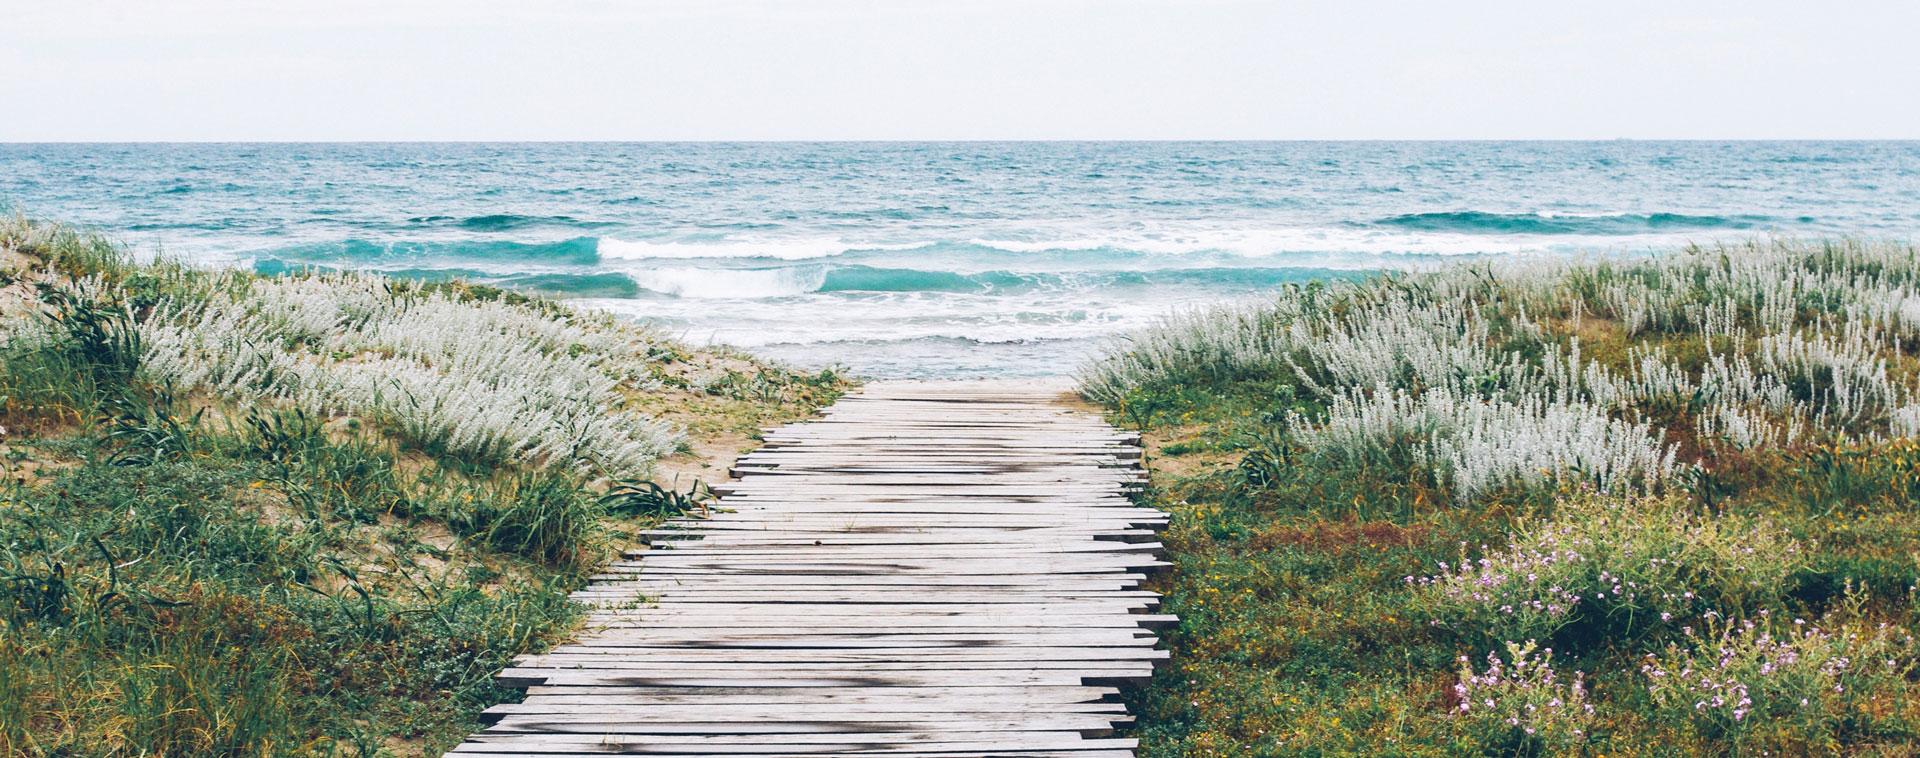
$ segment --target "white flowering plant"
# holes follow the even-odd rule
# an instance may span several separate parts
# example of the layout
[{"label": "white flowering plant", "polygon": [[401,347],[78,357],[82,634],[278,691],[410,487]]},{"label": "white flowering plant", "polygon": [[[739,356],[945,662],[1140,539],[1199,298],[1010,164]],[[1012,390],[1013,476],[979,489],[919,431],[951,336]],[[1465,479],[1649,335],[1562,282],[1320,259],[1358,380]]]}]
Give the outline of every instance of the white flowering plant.
[{"label": "white flowering plant", "polygon": [[[1868,441],[1920,431],[1920,398],[1912,372],[1894,370],[1920,336],[1920,257],[1911,246],[1853,241],[1806,244],[1788,240],[1760,240],[1661,256],[1528,259],[1445,267],[1434,271],[1286,288],[1264,301],[1224,305],[1173,315],[1158,325],[1115,341],[1080,373],[1087,396],[1114,405],[1151,387],[1202,386],[1254,377],[1295,386],[1326,406],[1326,413],[1279,413],[1285,432],[1309,450],[1337,458],[1420,467],[1440,479],[1462,503],[1507,486],[1538,487],[1585,479],[1604,489],[1658,491],[1690,480],[1707,453],[1760,450],[1815,441]],[[1584,348],[1586,333],[1625,341],[1602,356]],[[1678,337],[1691,343],[1684,353],[1666,349]]]},{"label": "white flowering plant", "polygon": [[161,302],[141,324],[145,372],[150,380],[246,402],[277,400],[316,414],[363,416],[382,423],[422,449],[447,452],[481,463],[516,462],[621,477],[642,477],[655,459],[672,453],[685,439],[679,428],[627,408],[625,393],[660,389],[648,369],[665,339],[651,330],[602,315],[483,301],[458,301],[453,294],[369,275],[342,273],[255,278],[242,289],[193,302]]}]

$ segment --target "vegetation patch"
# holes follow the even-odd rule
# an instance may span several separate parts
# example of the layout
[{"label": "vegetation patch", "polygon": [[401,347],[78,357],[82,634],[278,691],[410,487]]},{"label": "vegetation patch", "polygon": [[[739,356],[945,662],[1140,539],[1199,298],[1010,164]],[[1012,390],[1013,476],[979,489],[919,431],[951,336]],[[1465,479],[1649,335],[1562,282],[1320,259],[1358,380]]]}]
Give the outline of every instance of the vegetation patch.
[{"label": "vegetation patch", "polygon": [[[1165,540],[1176,569],[1157,581],[1182,624],[1166,635],[1173,663],[1134,699],[1143,755],[1572,755],[1611,756],[1912,755],[1920,724],[1913,641],[1920,533],[1914,474],[1920,422],[1920,251],[1906,244],[1762,240],[1651,257],[1471,263],[1431,272],[1290,287],[1267,300],[1182,313],[1116,343],[1083,371],[1082,388],[1120,423],[1144,430],[1154,480],[1144,498],[1175,515]],[[1200,451],[1224,464],[1193,465]]]},{"label": "vegetation patch", "polygon": [[499,668],[568,636],[581,611],[566,595],[656,520],[699,505],[702,491],[693,477],[675,483],[667,471],[699,471],[698,447],[719,459],[760,425],[801,417],[847,388],[839,375],[797,371],[673,342],[648,329],[543,300],[454,282],[428,284],[337,273],[293,273],[270,277],[135,260],[121,247],[79,229],[12,218],[0,230],[0,528],[0,756],[437,756],[475,728],[480,709],[518,696],[492,683]]}]

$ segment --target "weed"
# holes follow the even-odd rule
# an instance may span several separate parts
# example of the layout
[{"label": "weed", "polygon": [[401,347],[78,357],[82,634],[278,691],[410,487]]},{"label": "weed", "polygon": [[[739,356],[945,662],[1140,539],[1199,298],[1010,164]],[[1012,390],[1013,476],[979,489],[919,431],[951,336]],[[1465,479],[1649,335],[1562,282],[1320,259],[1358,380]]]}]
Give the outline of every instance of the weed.
[{"label": "weed", "polygon": [[713,495],[704,483],[697,481],[684,493],[648,480],[628,480],[614,483],[600,501],[600,505],[611,515],[626,517],[641,516],[659,517],[680,515],[688,512],[712,499]]},{"label": "weed", "polygon": [[478,537],[494,549],[552,564],[570,564],[582,558],[601,537],[599,519],[603,512],[595,498],[581,489],[579,484],[565,475],[536,472],[528,472],[505,478],[465,517],[454,522],[461,531]]}]

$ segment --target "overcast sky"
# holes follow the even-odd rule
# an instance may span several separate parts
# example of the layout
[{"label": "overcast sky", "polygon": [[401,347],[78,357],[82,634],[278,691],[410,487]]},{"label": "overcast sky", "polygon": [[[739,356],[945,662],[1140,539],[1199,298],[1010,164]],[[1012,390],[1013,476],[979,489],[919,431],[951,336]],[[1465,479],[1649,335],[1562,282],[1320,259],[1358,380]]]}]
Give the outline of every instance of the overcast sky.
[{"label": "overcast sky", "polygon": [[1511,138],[1920,138],[1920,2],[1622,2],[1276,2],[1113,0],[780,1],[776,0],[326,0],[110,0],[0,0],[0,141],[75,140],[1242,139]]}]

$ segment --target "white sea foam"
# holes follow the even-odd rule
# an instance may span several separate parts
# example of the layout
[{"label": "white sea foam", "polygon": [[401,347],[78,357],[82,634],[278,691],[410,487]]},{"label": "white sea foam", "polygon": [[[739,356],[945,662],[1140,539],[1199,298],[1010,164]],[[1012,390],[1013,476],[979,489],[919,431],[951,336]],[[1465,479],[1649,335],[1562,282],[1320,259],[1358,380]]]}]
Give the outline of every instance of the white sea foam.
[{"label": "white sea foam", "polygon": [[854,240],[843,238],[730,238],[714,241],[638,241],[602,238],[596,248],[603,261],[765,258],[779,260],[811,260],[865,252],[895,252],[926,249],[943,244],[961,244],[1013,254],[1107,251],[1116,254],[1161,255],[1222,254],[1256,258],[1305,253],[1347,254],[1363,258],[1354,268],[1373,266],[1364,256],[1405,254],[1436,256],[1533,253],[1599,249],[1630,250],[1669,248],[1680,244],[1741,236],[1742,232],[1705,230],[1627,235],[1482,234],[1459,232],[1431,232],[1329,226],[1256,229],[1202,229],[1092,230],[1047,238],[1018,238],[1014,235],[948,240],[931,239],[908,243]]},{"label": "white sea foam", "polygon": [[714,341],[751,348],[779,344],[783,345],[942,339],[988,344],[1007,344],[1069,339],[1092,339],[1148,326],[1168,308],[1190,303],[1172,298],[1128,301],[1054,293],[1015,297],[969,294],[919,292],[878,294],[851,299],[827,294],[810,294],[780,301],[742,300],[724,304],[725,319],[716,319],[711,301],[600,299],[578,301],[590,307],[654,321],[694,342]]},{"label": "white sea foam", "polygon": [[1690,241],[1707,241],[1722,236],[1740,236],[1735,232],[1658,233],[1614,235],[1481,234],[1457,232],[1424,232],[1333,226],[1256,229],[1217,229],[1128,231],[1049,240],[976,238],[970,244],[1015,253],[1103,250],[1152,255],[1226,254],[1254,258],[1305,253],[1326,253],[1332,268],[1348,268],[1338,263],[1340,255],[1351,255],[1364,261],[1353,268],[1374,267],[1370,256],[1399,254],[1437,256],[1534,253],[1600,249],[1629,250],[1667,248]]},{"label": "white sea foam", "polygon": [[818,290],[824,283],[827,270],[825,266],[799,266],[790,268],[763,269],[660,268],[628,272],[628,276],[643,288],[654,292],[683,298],[704,299],[754,299],[788,297]]},{"label": "white sea foam", "polygon": [[968,240],[969,244],[1006,252],[1023,253],[1109,249],[1126,249],[1120,236],[1108,238],[1073,238],[1037,241],[1025,240],[1008,240],[975,238]]},{"label": "white sea foam", "polygon": [[786,260],[803,260],[830,257],[858,251],[892,251],[912,249],[932,243],[890,244],[853,241],[838,238],[796,239],[752,239],[732,238],[708,242],[674,241],[637,241],[603,238],[597,242],[597,254],[604,260],[693,259],[704,258],[764,258]]}]

